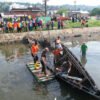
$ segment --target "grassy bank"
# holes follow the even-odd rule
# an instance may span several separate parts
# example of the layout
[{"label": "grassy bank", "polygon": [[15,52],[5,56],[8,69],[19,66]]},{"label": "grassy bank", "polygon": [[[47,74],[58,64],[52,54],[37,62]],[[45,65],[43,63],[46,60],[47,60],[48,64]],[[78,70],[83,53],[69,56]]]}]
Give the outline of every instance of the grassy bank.
[{"label": "grassy bank", "polygon": [[[72,23],[71,21],[65,21],[64,24],[65,24],[65,28],[77,28],[82,27],[80,22],[76,22]],[[100,20],[88,20],[87,25],[88,23],[88,27],[100,27]]]},{"label": "grassy bank", "polygon": [[100,20],[90,20],[88,21],[89,27],[100,27]]},{"label": "grassy bank", "polygon": [[[64,21],[64,28],[81,28],[82,27],[80,22],[74,22],[74,23],[71,21]],[[88,20],[87,25],[88,23],[88,27],[100,27],[100,20]],[[54,27],[55,25],[55,30],[57,27],[57,22],[55,22]],[[85,26],[84,25],[84,27],[85,27]]]}]

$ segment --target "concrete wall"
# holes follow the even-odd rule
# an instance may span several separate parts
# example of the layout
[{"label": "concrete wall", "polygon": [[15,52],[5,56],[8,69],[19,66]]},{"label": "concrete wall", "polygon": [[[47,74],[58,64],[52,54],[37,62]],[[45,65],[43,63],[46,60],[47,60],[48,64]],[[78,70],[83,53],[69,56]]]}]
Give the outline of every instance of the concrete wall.
[{"label": "concrete wall", "polygon": [[96,34],[100,33],[100,27],[92,27],[90,28],[77,28],[69,29],[57,30],[43,31],[34,31],[30,32],[18,33],[13,33],[3,34],[5,33],[0,34],[0,43],[5,43],[17,41],[21,41],[25,36],[26,38],[31,37],[36,39],[40,39],[39,40],[43,38],[47,38],[51,39],[57,37],[58,35],[61,36],[68,36],[83,35],[87,35],[96,33]]}]

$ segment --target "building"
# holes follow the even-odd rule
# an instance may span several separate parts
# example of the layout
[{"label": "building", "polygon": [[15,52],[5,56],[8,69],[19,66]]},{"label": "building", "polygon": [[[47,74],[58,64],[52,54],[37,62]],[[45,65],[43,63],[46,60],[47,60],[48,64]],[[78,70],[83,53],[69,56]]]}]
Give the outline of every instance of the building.
[{"label": "building", "polygon": [[72,16],[77,17],[89,17],[89,12],[87,11],[69,11],[68,14],[69,17],[74,17]]},{"label": "building", "polygon": [[58,9],[59,8],[49,8],[47,11],[47,15],[49,16],[53,16],[57,13]]},{"label": "building", "polygon": [[100,15],[97,15],[96,18],[98,20],[100,20]]},{"label": "building", "polygon": [[23,4],[12,3],[9,8],[10,11],[12,8],[27,8],[29,6],[21,5]]},{"label": "building", "polygon": [[19,16],[27,16],[31,15],[33,17],[42,16],[46,15],[44,13],[44,11],[37,7],[28,7],[26,8],[13,8],[8,12],[4,14],[4,17],[8,17]]}]

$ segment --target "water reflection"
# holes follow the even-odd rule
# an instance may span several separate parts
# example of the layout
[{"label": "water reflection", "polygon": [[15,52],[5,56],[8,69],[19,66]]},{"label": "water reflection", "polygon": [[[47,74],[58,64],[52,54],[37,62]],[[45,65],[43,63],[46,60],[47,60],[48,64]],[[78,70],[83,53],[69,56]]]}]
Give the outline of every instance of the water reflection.
[{"label": "water reflection", "polygon": [[28,51],[28,49],[26,45],[20,44],[9,44],[7,45],[6,43],[5,45],[1,45],[0,48],[1,53],[5,58],[6,61],[14,61],[14,59],[18,58],[23,55],[27,53]]},{"label": "water reflection", "polygon": [[38,95],[47,95],[48,93],[48,88],[46,84],[41,84],[35,83],[33,87],[33,89],[36,93]]},{"label": "water reflection", "polygon": [[1,53],[5,56],[5,58],[11,57],[10,56],[14,55],[14,51],[10,46],[6,45],[2,46],[1,45],[0,51],[1,49]]},{"label": "water reflection", "polygon": [[84,56],[83,57],[81,54],[80,59],[81,62],[83,66],[84,68],[87,62],[87,58],[86,55]]}]

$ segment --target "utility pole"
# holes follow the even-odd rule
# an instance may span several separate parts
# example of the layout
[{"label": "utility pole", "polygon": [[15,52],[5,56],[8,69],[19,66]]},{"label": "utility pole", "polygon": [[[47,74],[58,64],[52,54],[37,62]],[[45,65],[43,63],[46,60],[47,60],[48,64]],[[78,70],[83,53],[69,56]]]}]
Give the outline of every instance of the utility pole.
[{"label": "utility pole", "polygon": [[76,2],[78,1],[74,0],[74,4],[75,8],[74,8],[76,12]]},{"label": "utility pole", "polygon": [[50,0],[43,0],[45,8],[45,16],[47,16],[47,2]]}]

